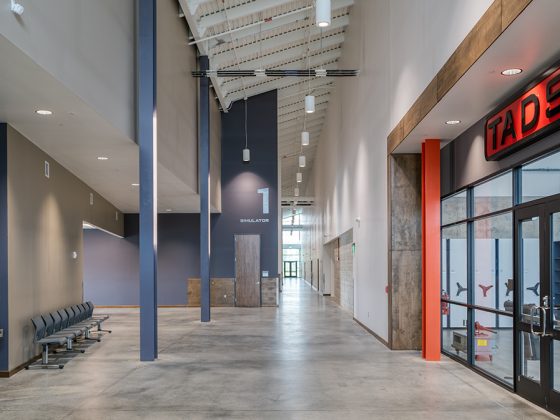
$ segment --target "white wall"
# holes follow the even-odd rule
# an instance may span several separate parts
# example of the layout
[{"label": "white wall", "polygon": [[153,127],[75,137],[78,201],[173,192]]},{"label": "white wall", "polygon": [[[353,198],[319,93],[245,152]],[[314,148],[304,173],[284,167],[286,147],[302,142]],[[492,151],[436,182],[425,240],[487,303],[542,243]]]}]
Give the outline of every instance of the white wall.
[{"label": "white wall", "polygon": [[58,80],[89,104],[99,114],[130,138],[134,140],[135,124],[134,111],[135,89],[134,85],[135,25],[134,0],[22,0],[25,10],[24,14],[17,18],[10,11],[10,1],[0,2],[0,33]]},{"label": "white wall", "polygon": [[356,251],[354,259],[355,284],[354,291],[354,316],[383,339],[388,339],[388,297],[385,291],[388,282],[387,147],[387,136],[492,2],[492,0],[357,0],[351,11],[350,20],[339,68],[359,68],[361,72],[358,78],[337,79],[335,91],[330,100],[327,117],[320,140],[313,173],[316,210],[313,221],[315,225],[312,236],[316,242],[306,249],[306,253],[321,256],[323,244],[353,228]]}]

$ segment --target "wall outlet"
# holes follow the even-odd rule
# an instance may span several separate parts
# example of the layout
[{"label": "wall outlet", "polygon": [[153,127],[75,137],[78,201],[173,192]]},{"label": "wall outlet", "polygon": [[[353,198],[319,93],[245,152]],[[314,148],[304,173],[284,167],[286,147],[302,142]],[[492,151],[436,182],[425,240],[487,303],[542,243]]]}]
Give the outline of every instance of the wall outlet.
[{"label": "wall outlet", "polygon": [[2,329],[0,329],[0,338],[3,338],[4,334],[4,330]]}]

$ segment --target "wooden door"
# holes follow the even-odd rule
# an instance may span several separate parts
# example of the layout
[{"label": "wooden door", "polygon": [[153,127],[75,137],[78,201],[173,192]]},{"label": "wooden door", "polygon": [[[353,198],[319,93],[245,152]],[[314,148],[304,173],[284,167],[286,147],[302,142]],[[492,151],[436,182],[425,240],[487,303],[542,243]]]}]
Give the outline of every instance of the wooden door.
[{"label": "wooden door", "polygon": [[236,306],[245,307],[259,307],[261,304],[260,289],[260,235],[235,235],[236,282]]}]

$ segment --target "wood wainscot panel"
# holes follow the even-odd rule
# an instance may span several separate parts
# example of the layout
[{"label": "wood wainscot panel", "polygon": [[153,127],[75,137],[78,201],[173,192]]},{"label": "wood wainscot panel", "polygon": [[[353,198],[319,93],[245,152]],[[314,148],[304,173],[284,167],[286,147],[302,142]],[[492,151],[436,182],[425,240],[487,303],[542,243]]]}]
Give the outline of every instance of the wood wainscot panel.
[{"label": "wood wainscot panel", "polygon": [[279,278],[261,278],[261,306],[266,307],[274,307],[278,306],[278,302]]},{"label": "wood wainscot panel", "polygon": [[[231,307],[235,306],[235,279],[231,278],[212,278],[210,287],[211,301],[211,307]],[[189,278],[187,281],[187,307],[200,307],[200,278]]]}]

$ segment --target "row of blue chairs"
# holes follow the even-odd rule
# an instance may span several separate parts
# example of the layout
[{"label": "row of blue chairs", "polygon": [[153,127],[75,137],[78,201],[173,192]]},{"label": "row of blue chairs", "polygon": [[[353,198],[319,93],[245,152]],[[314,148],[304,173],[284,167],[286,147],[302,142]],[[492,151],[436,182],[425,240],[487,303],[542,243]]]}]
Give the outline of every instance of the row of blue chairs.
[{"label": "row of blue chairs", "polygon": [[63,353],[85,353],[83,349],[74,350],[73,343],[86,340],[100,341],[100,336],[99,332],[106,332],[111,333],[111,330],[102,330],[102,323],[108,319],[109,315],[93,315],[94,307],[93,302],[87,302],[81,304],[75,305],[46,314],[39,315],[31,319],[34,329],[34,342],[42,347],[42,359],[41,363],[29,365],[27,369],[39,368],[44,369],[53,368],[62,369],[64,365],[56,363],[49,363],[49,346],[52,348],[59,348],[64,346]]}]

